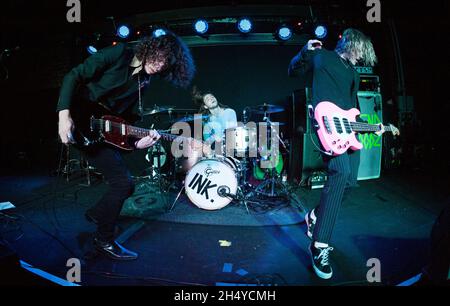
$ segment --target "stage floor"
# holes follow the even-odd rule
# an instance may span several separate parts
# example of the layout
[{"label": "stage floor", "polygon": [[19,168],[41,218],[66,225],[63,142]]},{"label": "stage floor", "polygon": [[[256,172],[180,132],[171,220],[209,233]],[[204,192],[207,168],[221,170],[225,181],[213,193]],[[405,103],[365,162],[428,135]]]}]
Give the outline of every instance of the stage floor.
[{"label": "stage floor", "polygon": [[[308,250],[309,240],[305,233],[306,226],[304,222],[288,222],[272,225],[262,222],[260,226],[254,224],[228,225],[223,220],[214,225],[214,216],[204,223],[186,222],[178,218],[148,218],[141,223],[142,227],[125,242],[125,246],[139,253],[139,259],[131,262],[117,262],[101,257],[91,260],[82,260],[81,285],[213,285],[224,284],[301,285],[376,285],[367,282],[368,260],[375,257],[381,261],[381,285],[395,285],[418,274],[429,259],[429,238],[432,227],[439,213],[449,203],[448,182],[420,173],[403,173],[399,171],[385,172],[379,180],[359,181],[359,187],[354,189],[351,197],[344,202],[336,225],[331,244],[335,248],[332,259],[334,274],[332,280],[320,280],[312,271]],[[95,227],[84,219],[84,211],[100,197],[107,185],[96,179],[91,187],[80,186],[84,178],[75,178],[69,181],[39,174],[0,177],[0,202],[9,201],[16,205],[15,209],[3,211],[18,219],[3,219],[0,235],[24,262],[64,279],[68,270],[66,263],[69,258],[82,258]],[[298,188],[296,194],[306,208],[314,208],[322,191]],[[119,232],[124,231],[139,219],[125,216],[120,219]],[[251,211],[249,218],[261,218],[277,209],[275,205],[263,211]],[[191,205],[189,215],[206,213]],[[169,202],[175,197],[174,193],[165,195]],[[176,205],[190,205],[183,199]],[[216,213],[219,218],[227,218],[226,214]],[[160,215],[165,213],[161,208]]]}]

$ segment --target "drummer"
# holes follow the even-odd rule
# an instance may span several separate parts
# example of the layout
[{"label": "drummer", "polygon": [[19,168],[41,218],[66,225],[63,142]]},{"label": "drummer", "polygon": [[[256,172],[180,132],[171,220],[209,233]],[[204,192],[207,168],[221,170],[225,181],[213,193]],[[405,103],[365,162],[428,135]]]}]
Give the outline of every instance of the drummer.
[{"label": "drummer", "polygon": [[205,144],[202,152],[208,157],[211,157],[218,154],[222,155],[225,153],[221,151],[223,142],[225,138],[226,130],[237,128],[237,118],[235,110],[224,105],[218,102],[217,98],[210,92],[201,92],[194,86],[192,94],[193,98],[195,104],[200,105],[199,113],[208,115],[206,119],[203,119],[203,139]]}]

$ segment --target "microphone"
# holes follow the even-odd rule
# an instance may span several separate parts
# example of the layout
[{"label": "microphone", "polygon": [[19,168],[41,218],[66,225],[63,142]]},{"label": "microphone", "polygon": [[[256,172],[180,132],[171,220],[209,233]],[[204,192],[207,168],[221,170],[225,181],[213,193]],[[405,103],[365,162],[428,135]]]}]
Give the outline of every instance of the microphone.
[{"label": "microphone", "polygon": [[226,197],[231,196],[230,192],[230,188],[227,186],[226,186],[223,185],[218,187],[217,192],[220,197]]}]

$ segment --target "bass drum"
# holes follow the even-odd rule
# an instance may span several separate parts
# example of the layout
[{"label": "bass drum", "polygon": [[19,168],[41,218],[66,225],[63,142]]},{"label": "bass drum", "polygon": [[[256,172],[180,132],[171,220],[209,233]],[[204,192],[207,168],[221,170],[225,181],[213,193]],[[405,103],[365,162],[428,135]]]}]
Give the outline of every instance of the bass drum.
[{"label": "bass drum", "polygon": [[236,195],[238,183],[234,166],[226,159],[204,159],[199,162],[190,169],[185,179],[185,187],[186,193],[191,202],[201,209],[210,210],[217,210],[222,208],[229,204],[232,200],[232,198],[226,194]]}]

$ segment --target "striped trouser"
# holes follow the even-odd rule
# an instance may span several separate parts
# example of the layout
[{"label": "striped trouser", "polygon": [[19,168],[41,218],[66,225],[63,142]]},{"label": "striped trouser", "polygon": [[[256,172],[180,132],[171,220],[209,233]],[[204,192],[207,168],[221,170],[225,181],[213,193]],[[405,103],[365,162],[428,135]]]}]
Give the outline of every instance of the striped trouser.
[{"label": "striped trouser", "polygon": [[328,172],[328,179],[322,191],[319,206],[315,208],[314,212],[317,218],[314,229],[313,236],[313,240],[324,243],[329,243],[332,233],[344,195],[344,191],[356,185],[358,169],[360,160],[360,150],[356,151],[351,151],[335,157],[324,157]]}]

